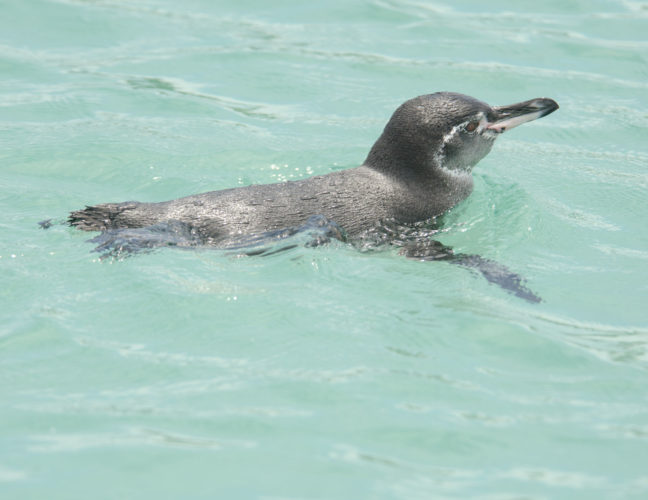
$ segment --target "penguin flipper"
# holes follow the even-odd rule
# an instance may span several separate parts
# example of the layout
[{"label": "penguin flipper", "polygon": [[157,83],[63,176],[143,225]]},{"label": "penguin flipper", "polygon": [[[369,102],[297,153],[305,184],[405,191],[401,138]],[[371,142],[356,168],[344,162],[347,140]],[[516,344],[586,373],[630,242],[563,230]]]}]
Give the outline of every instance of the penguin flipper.
[{"label": "penguin flipper", "polygon": [[502,264],[475,254],[454,253],[452,248],[437,241],[428,239],[408,243],[404,246],[400,253],[411,259],[425,261],[446,261],[452,264],[458,265],[480,273],[488,282],[496,285],[508,292],[531,303],[538,303],[543,300],[525,285],[525,279]]}]

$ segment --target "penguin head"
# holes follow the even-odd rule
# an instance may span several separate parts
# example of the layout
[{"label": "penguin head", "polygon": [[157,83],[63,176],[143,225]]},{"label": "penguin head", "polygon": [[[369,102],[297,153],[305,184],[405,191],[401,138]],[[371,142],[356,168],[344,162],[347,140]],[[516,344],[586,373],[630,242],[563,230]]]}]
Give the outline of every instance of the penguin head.
[{"label": "penguin head", "polygon": [[551,99],[539,98],[507,106],[493,107],[472,97],[461,94],[448,92],[440,92],[432,94],[420,96],[405,102],[395,111],[382,134],[370,152],[365,165],[386,171],[394,175],[412,174],[416,176],[437,173],[456,175],[470,175],[472,169],[491,149],[496,138],[504,132],[521,124],[544,116],[558,109],[557,103]]}]

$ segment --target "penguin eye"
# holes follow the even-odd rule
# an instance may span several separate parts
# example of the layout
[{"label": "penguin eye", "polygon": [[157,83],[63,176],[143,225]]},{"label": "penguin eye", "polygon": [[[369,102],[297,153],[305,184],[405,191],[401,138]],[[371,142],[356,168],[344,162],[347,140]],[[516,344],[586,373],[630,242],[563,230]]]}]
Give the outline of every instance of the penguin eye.
[{"label": "penguin eye", "polygon": [[479,125],[479,121],[473,121],[471,122],[470,122],[466,125],[465,130],[469,132],[473,132],[477,129]]}]

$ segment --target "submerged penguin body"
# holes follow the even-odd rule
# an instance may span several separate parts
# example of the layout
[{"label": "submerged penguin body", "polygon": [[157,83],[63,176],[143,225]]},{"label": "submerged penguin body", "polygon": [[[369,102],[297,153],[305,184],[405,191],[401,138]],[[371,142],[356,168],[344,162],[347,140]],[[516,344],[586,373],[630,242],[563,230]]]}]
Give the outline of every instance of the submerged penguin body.
[{"label": "submerged penguin body", "polygon": [[505,130],[553,112],[558,106],[553,100],[542,98],[504,107],[492,107],[473,98],[459,94],[445,92],[421,96],[407,101],[396,110],[363,164],[358,167],[297,181],[242,187],[210,192],[157,203],[124,202],[95,205],[70,213],[69,224],[88,231],[146,227],[169,221],[179,221],[190,226],[202,238],[214,241],[229,235],[258,233],[304,224],[311,216],[321,215],[338,224],[350,236],[369,230],[386,220],[407,223],[422,221],[442,214],[467,197],[472,189],[471,171],[474,165],[489,152],[496,138]]}]

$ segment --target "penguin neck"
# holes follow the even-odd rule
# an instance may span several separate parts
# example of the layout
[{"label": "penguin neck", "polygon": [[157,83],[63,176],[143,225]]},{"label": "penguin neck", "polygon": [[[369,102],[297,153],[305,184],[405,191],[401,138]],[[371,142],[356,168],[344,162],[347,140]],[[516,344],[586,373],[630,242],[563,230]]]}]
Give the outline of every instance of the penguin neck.
[{"label": "penguin neck", "polygon": [[419,208],[431,216],[439,215],[449,209],[469,196],[473,188],[473,180],[470,169],[466,170],[450,168],[443,165],[444,156],[434,154],[435,148],[427,149],[422,141],[404,141],[402,137],[395,139],[393,134],[383,134],[374,145],[370,151],[363,165],[372,170],[379,172],[402,187],[418,200]]},{"label": "penguin neck", "polygon": [[421,141],[412,140],[396,132],[385,130],[372,147],[363,164],[368,167],[396,180],[406,181],[410,180],[420,182],[428,178],[431,170],[426,167],[437,160],[431,156]]},{"label": "penguin neck", "polygon": [[363,164],[365,166],[397,181],[429,187],[434,185],[446,190],[465,189],[472,190],[473,183],[471,169],[456,168],[445,165],[445,156],[439,153],[439,148],[429,148],[425,142],[406,140],[402,137],[395,137],[394,133],[387,134],[383,133],[373,146]]}]

